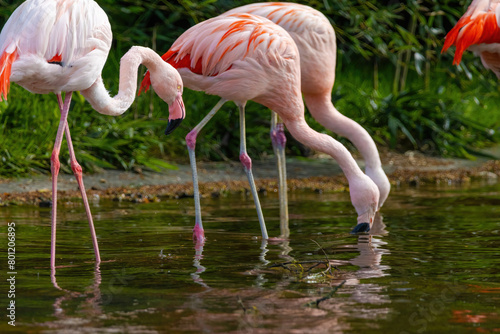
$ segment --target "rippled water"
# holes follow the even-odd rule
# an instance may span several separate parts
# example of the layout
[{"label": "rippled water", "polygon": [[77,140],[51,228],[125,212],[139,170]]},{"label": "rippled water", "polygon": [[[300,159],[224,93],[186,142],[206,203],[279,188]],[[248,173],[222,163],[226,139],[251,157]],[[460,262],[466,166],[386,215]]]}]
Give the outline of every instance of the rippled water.
[{"label": "rippled water", "polygon": [[[93,210],[103,263],[94,269],[93,252],[84,211],[79,202],[60,204],[55,281],[51,280],[49,265],[50,239],[50,209],[27,207],[0,208],[3,255],[7,247],[7,222],[16,222],[16,328],[6,324],[10,320],[2,315],[0,332],[40,333],[397,333],[491,333],[500,331],[500,185],[469,184],[461,187],[450,186],[394,189],[371,236],[353,236],[348,233],[355,224],[355,214],[347,194],[321,194],[296,192],[290,194],[290,241],[261,244],[260,231],[251,198],[239,195],[216,199],[204,198],[202,202],[207,241],[204,246],[193,244],[191,231],[194,219],[192,198],[145,204],[106,202],[94,203]],[[262,198],[270,236],[279,236],[278,201],[274,193]],[[4,312],[9,288],[2,279],[0,290]],[[332,269],[319,264],[327,258],[331,261]],[[6,273],[6,254],[2,264],[2,278]]]}]

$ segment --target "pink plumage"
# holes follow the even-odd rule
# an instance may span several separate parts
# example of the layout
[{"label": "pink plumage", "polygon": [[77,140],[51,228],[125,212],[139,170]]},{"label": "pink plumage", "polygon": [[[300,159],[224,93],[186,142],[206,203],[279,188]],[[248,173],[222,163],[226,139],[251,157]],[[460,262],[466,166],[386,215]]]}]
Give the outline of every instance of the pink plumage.
[{"label": "pink plumage", "polygon": [[[247,174],[256,206],[263,238],[268,239],[267,232],[251,170],[251,160],[246,151],[244,108],[247,101],[251,100],[260,103],[274,111],[281,117],[291,134],[299,141],[313,149],[327,153],[337,160],[349,181],[352,202],[358,213],[358,224],[369,229],[376,211],[379,195],[377,187],[360,169],[348,151],[338,142],[329,136],[312,130],[306,123],[304,117],[304,108],[301,92],[301,75],[299,51],[293,40],[285,30],[268,19],[248,14],[235,13],[216,17],[205,21],[191,28],[182,34],[162,58],[177,68],[183,79],[185,86],[189,88],[220,96],[221,100],[203,120],[186,136],[193,172],[193,180],[195,192],[196,224],[194,230],[194,239],[203,240],[204,235],[201,217],[194,150],[198,133],[227,99],[234,101],[240,110],[240,159]],[[145,89],[149,87],[149,77],[145,76],[141,88]]]},{"label": "pink plumage", "polygon": [[316,120],[330,130],[349,139],[360,152],[365,160],[366,174],[377,184],[380,193],[379,208],[383,205],[390,191],[390,183],[383,169],[377,148],[372,138],[364,128],[354,121],[341,114],[333,105],[331,99],[331,93],[335,79],[336,55],[336,41],[335,32],[327,17],[320,12],[310,7],[301,4],[281,2],[270,2],[266,3],[256,3],[243,6],[231,10],[226,13],[249,13],[267,18],[284,28],[290,35],[296,44],[300,55],[301,81],[301,90],[308,109]]},{"label": "pink plumage", "polygon": [[[141,63],[154,69],[152,76],[153,85],[158,94],[170,106],[169,124],[172,128],[179,124],[185,114],[182,99],[183,84],[179,75],[174,68],[162,61],[160,57],[150,49],[139,47],[133,47],[122,57],[120,72],[120,90],[116,97],[111,98],[104,86],[100,73],[106,61],[111,46],[112,36],[111,28],[106,13],[92,0],[27,0],[16,9],[3,28],[0,37],[0,101],[7,98],[11,81],[34,93],[55,93],[58,99],[61,117],[51,158],[52,186],[52,226],[51,249],[51,269],[55,268],[56,223],[57,205],[57,179],[60,167],[59,156],[63,135],[66,135],[72,169],[75,175],[82,195],[92,237],[96,261],[101,262],[93,221],[84,187],[81,168],[76,159],[67,122],[69,108],[73,91],[80,91],[98,112],[110,115],[119,115],[126,111],[134,100],[137,87],[137,68]],[[64,103],[62,96],[65,91]]]},{"label": "pink plumage", "polygon": [[[92,237],[96,261],[100,262],[99,250],[93,222],[82,178],[82,169],[76,160],[67,123],[68,112],[73,90],[87,90],[99,78],[111,45],[112,34],[108,19],[103,10],[93,0],[77,0],[73,1],[57,0],[28,0],[21,4],[14,12],[4,26],[0,35],[0,99],[7,99],[10,83],[14,82],[34,93],[56,93],[61,111],[61,118],[51,159],[52,185],[53,192],[52,199],[51,269],[55,270],[56,221],[57,205],[57,178],[60,166],[59,153],[64,131],[66,134],[72,167],[81,191]],[[62,91],[67,92],[64,101],[61,95]]]},{"label": "pink plumage", "polygon": [[[107,16],[104,12],[94,1],[88,0],[69,1],[55,0],[29,0],[20,5],[11,16],[3,28],[0,38],[0,52],[2,59],[11,55],[15,55],[10,76],[7,67],[0,64],[0,78],[0,91],[5,92],[11,81],[15,82],[31,92],[43,94],[52,92],[57,93],[64,91],[77,91],[89,88],[100,75],[110,49],[112,40],[112,34]],[[59,66],[61,65],[70,64],[72,66]],[[51,63],[56,60],[57,64]]]},{"label": "pink plumage", "polygon": [[467,10],[457,23],[448,33],[445,38],[445,42],[442,51],[442,53],[455,44],[456,48],[453,64],[458,65],[461,61],[464,50],[470,50],[480,57],[484,66],[494,72],[500,80],[500,1],[480,0],[473,0]]},{"label": "pink plumage", "polygon": [[[298,53],[295,45],[286,32],[269,21],[260,17],[242,14],[210,19],[188,30],[178,38],[167,53],[171,56],[166,60],[177,69],[183,78],[184,84],[191,89],[204,91],[209,94],[220,96],[225,99],[240,102],[251,100],[258,101],[265,96],[275,98],[269,86],[277,86],[284,75],[270,76],[268,71],[274,69],[280,73],[285,73],[275,68],[283,67],[290,70],[294,67],[294,74],[300,71],[298,65]],[[177,63],[185,57],[189,57],[191,62],[189,67],[177,67]],[[201,73],[192,70],[199,61],[201,65]],[[301,92],[294,85],[295,93]]]}]

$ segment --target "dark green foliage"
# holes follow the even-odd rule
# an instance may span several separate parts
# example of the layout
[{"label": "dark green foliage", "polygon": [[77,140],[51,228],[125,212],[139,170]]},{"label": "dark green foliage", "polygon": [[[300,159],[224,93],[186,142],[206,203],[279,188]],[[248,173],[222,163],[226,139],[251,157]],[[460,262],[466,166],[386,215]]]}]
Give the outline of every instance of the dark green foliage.
[{"label": "dark green foliage", "polygon": [[411,149],[421,149],[427,151],[436,152],[442,155],[457,156],[472,158],[471,153],[478,151],[473,148],[483,142],[492,140],[495,132],[455,111],[453,107],[454,103],[442,90],[434,95],[422,90],[406,91],[396,95],[390,94],[386,96],[370,99],[370,105],[373,111],[370,115],[369,124],[378,124],[379,128],[375,132],[376,136],[390,143],[391,147],[402,150]]},{"label": "dark green foliage", "polygon": [[[500,121],[497,108],[499,91],[494,75],[484,69],[477,58],[467,51],[460,67],[452,66],[452,54],[440,54],[445,34],[465,10],[470,1],[434,0],[406,1],[311,0],[299,2],[313,7],[325,13],[337,32],[338,46],[337,76],[333,98],[338,109],[367,128],[380,145],[389,145],[397,150],[416,149],[437,154],[467,157],[480,146],[498,139],[494,134]],[[187,118],[171,136],[162,135],[167,122],[167,106],[152,92],[139,96],[126,114],[115,118],[98,114],[76,93],[70,110],[69,121],[77,156],[86,171],[107,168],[129,169],[140,166],[155,170],[169,167],[166,161],[186,161],[185,136],[217,102],[218,98],[185,89],[184,96]],[[113,96],[117,92],[119,59],[133,45],[148,46],[163,54],[180,34],[191,26],[234,7],[255,1],[206,0],[202,1],[179,1],[97,0],[110,19],[114,35],[114,43],[103,73],[104,82]],[[34,95],[13,84],[8,102],[0,103],[0,176],[11,176],[50,171],[50,157],[59,119],[59,112],[54,95]],[[197,144],[197,156],[201,159],[233,159],[238,157],[239,143],[238,113],[234,104],[228,103],[202,131]],[[247,137],[249,153],[255,159],[272,153],[269,131],[270,112],[254,102],[247,105]],[[0,1],[0,26],[4,24],[12,12],[22,1]],[[288,154],[308,154],[300,144],[289,139]],[[67,150],[63,142],[62,169],[70,173]],[[318,131],[326,131],[306,113],[308,123]],[[145,69],[140,67],[140,78]]]}]

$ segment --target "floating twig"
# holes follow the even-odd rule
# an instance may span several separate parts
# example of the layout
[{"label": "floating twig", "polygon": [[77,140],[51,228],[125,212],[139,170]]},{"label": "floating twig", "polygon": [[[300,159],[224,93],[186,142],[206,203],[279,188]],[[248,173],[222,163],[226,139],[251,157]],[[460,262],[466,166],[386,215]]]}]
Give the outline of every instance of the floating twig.
[{"label": "floating twig", "polygon": [[314,301],[310,302],[305,305],[308,307],[314,307],[318,308],[319,304],[320,303],[333,297],[333,296],[339,288],[343,286],[346,281],[347,280],[343,280],[339,285],[335,286],[331,292],[327,295]]},{"label": "floating twig", "polygon": [[312,241],[318,245],[318,246],[324,254],[327,262],[328,264],[328,266],[324,273],[328,271],[329,271],[331,276],[333,277],[334,276],[332,270],[331,272],[331,268],[330,261],[326,253],[320,244],[316,241],[311,239],[311,241]]}]

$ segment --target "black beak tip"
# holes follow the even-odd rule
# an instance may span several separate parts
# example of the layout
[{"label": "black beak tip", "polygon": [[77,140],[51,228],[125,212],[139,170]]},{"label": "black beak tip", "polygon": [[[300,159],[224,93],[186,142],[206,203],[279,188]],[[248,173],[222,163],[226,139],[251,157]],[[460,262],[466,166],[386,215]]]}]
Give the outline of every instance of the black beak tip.
[{"label": "black beak tip", "polygon": [[169,120],[167,127],[165,131],[165,135],[169,135],[171,133],[180,125],[183,120],[182,118],[177,118],[179,119],[175,119]]},{"label": "black beak tip", "polygon": [[357,225],[356,226],[350,233],[352,234],[365,233],[370,231],[370,227],[369,223],[361,223]]}]

